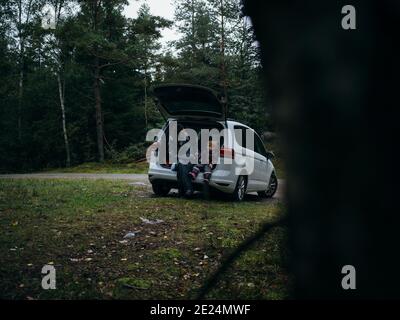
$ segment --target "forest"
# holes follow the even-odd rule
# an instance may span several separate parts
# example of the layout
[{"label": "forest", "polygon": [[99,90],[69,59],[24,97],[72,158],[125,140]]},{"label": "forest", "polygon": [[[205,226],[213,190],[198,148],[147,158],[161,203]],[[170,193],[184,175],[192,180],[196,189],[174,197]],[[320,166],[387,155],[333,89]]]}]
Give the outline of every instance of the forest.
[{"label": "forest", "polygon": [[[244,15],[241,0],[174,0],[175,15],[174,22],[153,14],[145,1],[140,7],[136,18],[129,18],[124,15],[124,9],[129,3],[125,0],[10,0],[0,0],[0,172],[27,172],[71,166],[89,162],[124,162],[142,159],[146,148],[145,135],[149,129],[161,127],[164,121],[159,114],[152,97],[152,87],[162,83],[186,83],[207,86],[226,97],[229,117],[249,125],[260,133],[275,130],[270,117],[270,107],[261,84],[263,80],[259,49],[250,20]],[[179,39],[162,46],[162,31],[168,28],[175,28],[179,33]],[[49,28],[44,23],[50,11],[52,23]]]}]

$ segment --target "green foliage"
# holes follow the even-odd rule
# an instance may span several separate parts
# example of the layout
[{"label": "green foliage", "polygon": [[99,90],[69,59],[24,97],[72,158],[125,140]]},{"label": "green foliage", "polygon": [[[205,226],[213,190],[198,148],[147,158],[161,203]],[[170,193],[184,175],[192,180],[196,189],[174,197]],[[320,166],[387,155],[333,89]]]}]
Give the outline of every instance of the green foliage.
[{"label": "green foliage", "polygon": [[144,160],[146,155],[146,151],[149,146],[149,143],[144,142],[146,143],[140,143],[132,145],[126,148],[122,151],[118,152],[114,150],[110,151],[110,153],[111,163],[122,164],[130,163],[135,161]]},{"label": "green foliage", "polygon": [[[177,26],[182,35],[181,39],[174,44],[178,50],[177,56],[170,52],[166,53],[161,61],[161,79],[165,82],[182,82],[203,85],[212,88],[218,92],[223,93],[223,83],[226,82],[228,103],[228,117],[236,119],[249,125],[261,132],[272,129],[267,101],[261,85],[261,66],[259,50],[250,21],[242,15],[240,1],[236,0],[177,0],[175,18]],[[223,61],[225,65],[225,76],[220,68]],[[222,41],[225,49],[225,56],[221,52]],[[222,17],[224,23],[222,32]]]},{"label": "green foliage", "polygon": [[[97,7],[86,1],[48,1],[53,4],[63,4],[56,30],[44,30],[41,26],[44,1],[33,1],[32,6],[25,0],[22,4],[22,23],[18,23],[18,1],[0,1],[0,172],[27,171],[66,166],[66,147],[64,141],[57,74],[61,77],[65,106],[66,130],[68,135],[72,165],[97,161],[98,157],[94,93],[94,67],[97,58],[100,68],[100,87],[106,156],[113,162],[121,163],[144,156],[143,143],[148,129],[162,127],[163,121],[149,93],[151,86],[167,82],[201,84],[223,93],[225,85],[228,98],[229,117],[248,124],[261,132],[270,130],[273,125],[270,120],[267,101],[261,87],[259,51],[249,21],[241,17],[240,0],[176,0],[175,25],[181,35],[180,39],[163,50],[160,44],[161,30],[172,27],[172,22],[153,15],[146,4],[140,6],[137,19],[127,19],[122,13],[127,1],[123,0],[100,1]],[[223,41],[225,49],[225,54],[220,50]]]}]

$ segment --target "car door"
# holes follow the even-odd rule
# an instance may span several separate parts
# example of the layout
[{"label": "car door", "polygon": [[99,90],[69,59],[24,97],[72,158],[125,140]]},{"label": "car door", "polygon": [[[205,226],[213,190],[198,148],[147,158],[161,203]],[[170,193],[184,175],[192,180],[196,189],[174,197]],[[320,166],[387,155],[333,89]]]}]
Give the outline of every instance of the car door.
[{"label": "car door", "polygon": [[[246,170],[248,179],[247,184],[247,190],[251,192],[252,191],[262,190],[265,184],[265,176],[264,178],[266,164],[264,156],[256,152],[256,145],[257,145],[255,132],[251,129],[244,126],[234,125],[236,141],[241,156],[246,163]],[[251,142],[249,138],[250,138],[249,133],[252,137],[253,142]]]},{"label": "car door", "polygon": [[255,167],[257,171],[256,174],[256,185],[258,191],[262,191],[268,189],[269,177],[269,164],[266,150],[262,141],[258,135],[254,131],[254,147],[256,163]]}]

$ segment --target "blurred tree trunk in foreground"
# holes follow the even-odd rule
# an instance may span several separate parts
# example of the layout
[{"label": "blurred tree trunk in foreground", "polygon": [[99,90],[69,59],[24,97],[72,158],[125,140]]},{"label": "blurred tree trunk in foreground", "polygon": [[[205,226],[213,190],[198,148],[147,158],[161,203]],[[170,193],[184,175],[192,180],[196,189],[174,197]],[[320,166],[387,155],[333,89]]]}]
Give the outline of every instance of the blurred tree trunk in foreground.
[{"label": "blurred tree trunk in foreground", "polygon": [[[257,36],[262,48],[262,56],[269,97],[274,108],[275,116],[282,131],[288,170],[287,193],[290,246],[292,257],[290,267],[295,277],[294,298],[400,297],[400,265],[398,254],[399,205],[397,200],[398,164],[395,149],[398,144],[398,98],[399,52],[394,47],[397,26],[400,16],[400,5],[394,1],[351,1],[356,10],[357,30],[345,30],[341,27],[343,1],[297,1],[277,0],[264,2],[245,0],[246,13],[252,18]],[[343,290],[341,286],[343,276],[341,272],[343,265],[353,265],[356,270],[356,290]]]}]

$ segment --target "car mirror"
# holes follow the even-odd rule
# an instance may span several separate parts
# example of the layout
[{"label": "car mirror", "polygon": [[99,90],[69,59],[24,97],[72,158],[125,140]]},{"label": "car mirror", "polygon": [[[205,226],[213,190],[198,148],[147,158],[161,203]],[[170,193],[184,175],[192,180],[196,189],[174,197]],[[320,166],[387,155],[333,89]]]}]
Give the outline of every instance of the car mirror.
[{"label": "car mirror", "polygon": [[273,152],[271,151],[267,151],[267,159],[271,159],[275,158],[275,156]]}]

